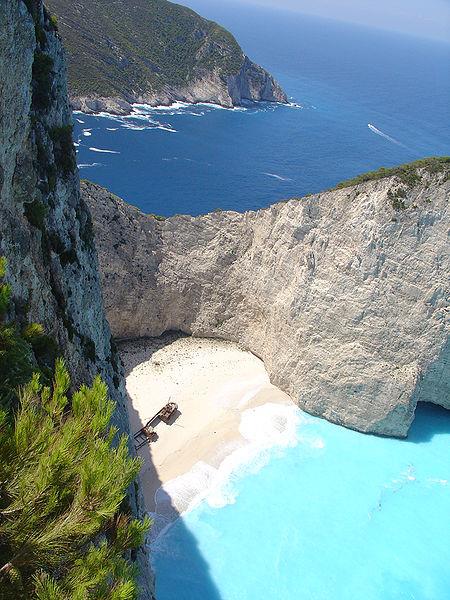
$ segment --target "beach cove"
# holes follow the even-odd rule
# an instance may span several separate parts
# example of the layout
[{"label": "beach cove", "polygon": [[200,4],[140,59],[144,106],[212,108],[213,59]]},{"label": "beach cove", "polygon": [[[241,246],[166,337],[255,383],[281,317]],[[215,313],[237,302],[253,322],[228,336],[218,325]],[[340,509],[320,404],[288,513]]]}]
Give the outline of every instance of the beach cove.
[{"label": "beach cove", "polygon": [[286,395],[270,384],[261,360],[228,342],[167,334],[161,338],[122,343],[120,350],[126,368],[130,418],[133,432],[169,400],[177,402],[181,413],[171,425],[157,424],[158,439],[140,454],[145,462],[141,477],[147,508],[154,521],[151,545],[152,560],[157,576],[157,593],[160,600],[257,600],[266,597],[289,600],[365,598],[369,600],[447,600],[450,583],[448,568],[450,524],[446,517],[450,512],[450,417],[445,410],[429,405],[419,405],[408,440],[399,440],[361,434],[308,415],[294,406]]},{"label": "beach cove", "polygon": [[[230,342],[188,337],[170,332],[161,338],[149,339],[120,343],[120,349],[126,372],[129,416],[132,432],[136,432],[169,401],[178,404],[178,414],[167,424],[159,420],[155,426],[157,439],[137,452],[144,461],[141,477],[147,510],[165,518],[173,518],[191,509],[207,496],[210,502],[218,506],[228,503],[227,499],[220,496],[221,485],[239,467],[258,457],[273,446],[284,446],[295,442],[295,432],[299,412],[288,396],[270,383],[267,373],[261,360]],[[167,505],[169,496],[171,507]]]}]

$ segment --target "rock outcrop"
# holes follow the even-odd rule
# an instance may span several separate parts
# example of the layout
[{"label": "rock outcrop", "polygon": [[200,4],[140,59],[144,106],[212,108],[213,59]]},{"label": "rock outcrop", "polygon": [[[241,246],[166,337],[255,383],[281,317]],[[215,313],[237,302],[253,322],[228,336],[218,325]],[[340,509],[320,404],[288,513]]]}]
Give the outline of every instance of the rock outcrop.
[{"label": "rock outcrop", "polygon": [[273,382],[284,390],[306,411],[359,431],[406,437],[418,401],[430,401],[450,409],[450,383],[448,347],[448,206],[450,185],[448,163],[439,174],[422,169],[413,177],[417,183],[407,185],[393,176],[278,204],[254,213],[216,212],[199,217],[175,216],[161,221],[147,215],[96,185],[84,182],[81,191],[92,211],[107,313],[114,337],[123,338],[157,336],[168,330],[236,341],[263,359]]},{"label": "rock outcrop", "polygon": [[178,87],[166,85],[157,91],[150,90],[137,94],[127,93],[120,97],[103,97],[96,94],[90,94],[85,96],[74,94],[71,97],[72,108],[87,114],[92,114],[104,112],[123,116],[133,112],[133,103],[143,104],[151,106],[168,106],[177,102],[184,102],[193,104],[202,103],[210,103],[229,108],[243,105],[247,102],[272,102],[287,103],[287,96],[272,76],[265,70],[251,61],[245,55],[242,66],[237,74],[224,77],[217,71],[205,72],[198,78],[186,85]]},{"label": "rock outcrop", "polygon": [[[100,373],[109,386],[110,396],[118,403],[113,422],[122,432],[129,433],[125,396],[123,370],[105,317],[90,213],[79,192],[79,181],[72,141],[71,113],[68,102],[64,56],[60,40],[40,0],[0,2],[0,254],[8,260],[7,279],[12,288],[13,318],[16,322],[39,322],[58,345],[66,360],[74,386],[91,382],[95,374]],[[143,568],[143,585],[146,599],[151,597],[152,583],[149,579],[147,558],[143,553],[139,558]],[[140,514],[139,499],[133,488],[130,492],[130,502],[136,514]]]},{"label": "rock outcrop", "polygon": [[248,102],[270,102],[287,103],[287,96],[280,86],[268,72],[245,56],[241,69],[236,75],[230,75],[224,78],[217,71],[205,72],[202,76],[186,85],[181,86],[167,85],[156,91],[149,90],[139,94],[127,92],[120,96],[104,96],[94,93],[86,95],[71,94],[71,107],[86,114],[106,113],[118,115],[127,115],[132,113],[134,103],[152,106],[169,106],[177,102],[183,102],[192,104],[205,103],[211,103],[227,108],[244,105]]},{"label": "rock outcrop", "polygon": [[287,102],[286,94],[270,74],[247,57],[232,34],[217,24],[202,17],[187,7],[162,0],[117,0],[113,3],[104,1],[75,3],[70,0],[48,0],[48,5],[58,18],[58,26],[68,51],[70,92],[73,107],[86,113],[107,112],[117,114],[131,113],[133,103],[142,103],[154,106],[171,104],[178,101],[192,103],[208,102],[230,107],[252,101]]}]

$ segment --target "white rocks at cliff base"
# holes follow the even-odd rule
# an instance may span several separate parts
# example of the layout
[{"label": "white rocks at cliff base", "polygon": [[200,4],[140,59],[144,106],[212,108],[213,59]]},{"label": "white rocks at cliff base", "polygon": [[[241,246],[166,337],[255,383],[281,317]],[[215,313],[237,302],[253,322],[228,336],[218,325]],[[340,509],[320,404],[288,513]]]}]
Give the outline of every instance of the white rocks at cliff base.
[{"label": "white rocks at cliff base", "polygon": [[83,194],[92,211],[101,268],[104,299],[113,335],[121,339],[159,335],[168,330],[179,330],[193,335],[236,341],[263,359],[273,384],[282,388],[306,411],[360,431],[397,436],[406,436],[418,401],[431,401],[450,409],[448,347],[448,204],[450,183],[447,170],[432,175],[425,170],[419,171],[420,182],[409,188],[395,176],[277,204],[254,213],[216,212],[199,217],[175,216],[161,221],[148,216],[96,185],[83,183]]},{"label": "white rocks at cliff base", "polygon": [[199,78],[183,87],[165,86],[160,90],[156,91],[149,90],[145,93],[134,94],[128,93],[123,96],[116,96],[106,97],[96,94],[82,95],[74,93],[71,97],[71,102],[73,109],[89,114],[105,112],[110,114],[123,115],[131,114],[133,110],[133,104],[145,104],[149,106],[168,106],[177,102],[184,102],[192,104],[203,103],[211,103],[227,108],[243,105],[247,102],[276,102],[286,104],[288,100],[286,94],[270,73],[245,56],[242,66],[238,73],[224,78],[216,71],[205,73]]}]

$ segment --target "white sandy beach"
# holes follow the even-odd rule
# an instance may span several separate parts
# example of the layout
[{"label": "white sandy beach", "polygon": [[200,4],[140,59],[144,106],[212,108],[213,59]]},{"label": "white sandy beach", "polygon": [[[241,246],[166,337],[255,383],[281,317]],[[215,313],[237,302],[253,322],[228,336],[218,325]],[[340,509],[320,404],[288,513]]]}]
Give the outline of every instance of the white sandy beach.
[{"label": "white sandy beach", "polygon": [[292,411],[296,410],[289,397],[277,388],[271,385],[263,363],[251,353],[241,350],[236,344],[215,340],[181,337],[177,334],[167,334],[161,338],[120,343],[120,351],[125,366],[131,428],[133,434],[169,401],[177,402],[180,414],[170,425],[160,422],[155,426],[159,438],[138,452],[145,462],[141,474],[147,510],[151,512],[182,512],[203,494],[225,464],[227,472],[234,467],[227,463],[232,455],[240,462],[245,460],[242,455],[254,456],[261,448],[283,443],[292,433]]}]

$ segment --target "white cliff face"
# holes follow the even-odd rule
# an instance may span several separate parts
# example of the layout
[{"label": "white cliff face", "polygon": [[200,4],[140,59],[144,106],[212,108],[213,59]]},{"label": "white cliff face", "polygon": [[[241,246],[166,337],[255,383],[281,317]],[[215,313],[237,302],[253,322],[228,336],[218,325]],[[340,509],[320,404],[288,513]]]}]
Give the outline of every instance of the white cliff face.
[{"label": "white cliff face", "polygon": [[405,191],[404,209],[393,208],[393,194],[406,186],[393,177],[274,205],[254,213],[216,212],[200,217],[176,216],[159,222],[93,184],[83,183],[82,192],[93,214],[106,308],[113,335],[120,338],[156,336],[167,330],[180,330],[196,336],[216,337],[238,342],[263,359],[273,382],[284,390],[306,411],[360,431],[397,436],[406,436],[418,401],[429,401],[450,408],[450,383],[447,341],[449,252],[447,247],[449,186],[448,171],[432,175],[422,170],[420,183]]},{"label": "white cliff face", "polygon": [[[79,181],[71,135],[71,113],[68,105],[64,56],[59,38],[53,29],[40,0],[29,1],[30,9],[20,0],[0,2],[0,254],[8,260],[7,280],[12,286],[13,316],[18,323],[38,322],[43,325],[47,334],[54,339],[66,361],[74,385],[90,384],[95,374],[100,374],[108,385],[111,397],[118,403],[113,422],[124,434],[129,432],[125,398],[123,371],[105,316],[90,214],[79,192]],[[130,492],[130,505],[139,513],[138,498],[133,488]],[[153,587],[144,570],[144,587],[149,590]],[[146,557],[140,558],[147,571]]]}]

